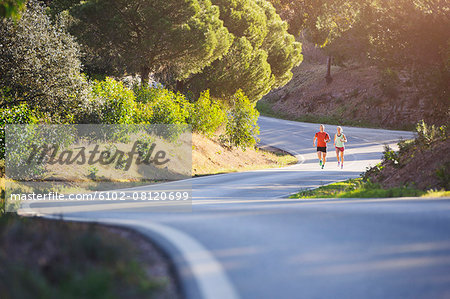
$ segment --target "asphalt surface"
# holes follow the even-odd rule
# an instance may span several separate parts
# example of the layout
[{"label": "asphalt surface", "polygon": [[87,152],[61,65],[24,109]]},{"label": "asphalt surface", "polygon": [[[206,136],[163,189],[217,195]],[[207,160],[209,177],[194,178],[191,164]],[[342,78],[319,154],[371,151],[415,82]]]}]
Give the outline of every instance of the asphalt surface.
[{"label": "asphalt surface", "polygon": [[[294,122],[261,117],[259,121],[261,129],[261,142],[291,152],[299,158],[299,164],[285,168],[210,176],[191,179],[186,182],[193,190],[192,212],[157,212],[141,208],[125,210],[124,206],[94,205],[78,209],[76,205],[61,215],[66,219],[101,222],[132,227],[150,237],[172,257],[177,268],[185,295],[190,298],[411,298],[450,298],[450,199],[392,199],[302,200],[287,199],[286,195],[304,188],[313,188],[328,183],[358,176],[367,166],[379,163],[384,144],[394,144],[400,139],[413,138],[412,132],[343,127],[348,140],[344,170],[338,168],[334,151],[330,150],[325,170],[320,169],[312,139],[319,125]],[[59,213],[31,208],[42,215],[59,217]],[[329,125],[325,129],[332,137],[337,127]],[[154,187],[136,187],[132,191],[150,190]],[[171,188],[170,184],[159,186],[161,190]]]}]

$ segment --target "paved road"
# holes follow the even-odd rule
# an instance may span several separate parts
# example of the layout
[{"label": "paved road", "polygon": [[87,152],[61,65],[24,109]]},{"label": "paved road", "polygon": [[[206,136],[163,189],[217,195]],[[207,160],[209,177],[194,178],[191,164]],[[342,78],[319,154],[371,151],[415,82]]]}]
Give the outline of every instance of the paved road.
[{"label": "paved road", "polygon": [[[337,168],[336,158],[332,152],[324,170],[319,169],[315,151],[312,145],[312,138],[318,125],[293,122],[260,117],[261,142],[289,151],[298,156],[300,164],[286,168],[211,176],[188,180],[193,189],[192,213],[149,212],[144,209],[125,212],[120,209],[107,209],[107,204],[95,209],[73,211],[64,215],[67,219],[92,220],[114,224],[131,226],[152,238],[173,257],[183,282],[184,292],[191,298],[346,298],[450,298],[450,199],[296,200],[287,199],[285,195],[303,188],[312,188],[331,182],[358,176],[366,167],[379,161],[384,143],[394,143],[401,138],[411,138],[413,134],[405,132],[343,127],[348,139],[344,171]],[[325,127],[330,134],[335,132],[335,125]],[[140,187],[133,190],[149,190],[149,187]]]}]

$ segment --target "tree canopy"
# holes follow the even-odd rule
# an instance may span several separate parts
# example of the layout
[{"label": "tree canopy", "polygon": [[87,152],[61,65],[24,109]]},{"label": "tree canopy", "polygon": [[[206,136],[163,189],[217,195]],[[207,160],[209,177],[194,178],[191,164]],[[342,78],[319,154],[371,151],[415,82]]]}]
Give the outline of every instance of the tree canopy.
[{"label": "tree canopy", "polygon": [[81,2],[70,9],[71,14],[76,18],[71,30],[79,37],[81,42],[86,44],[98,54],[113,60],[116,65],[122,65],[125,71],[130,74],[140,74],[143,82],[148,81],[149,73],[156,72],[169,67],[176,68],[178,77],[183,78],[200,71],[206,66],[226,53],[232,42],[232,37],[219,18],[219,10],[217,6],[213,6],[209,0],[171,0],[167,1],[155,0],[151,1],[135,0],[91,0]]},{"label": "tree canopy", "polygon": [[66,33],[64,26],[60,23],[52,24],[43,7],[37,1],[29,1],[28,6],[19,20],[3,19],[0,23],[0,85],[2,89],[1,103],[2,107],[22,102],[26,102],[31,108],[38,107],[44,111],[53,112],[60,115],[65,111],[79,106],[86,98],[86,81],[81,74],[81,63],[79,59],[79,48],[73,37]]},{"label": "tree canopy", "polygon": [[253,101],[258,100],[272,89],[282,86],[288,82],[292,77],[291,69],[302,61],[301,45],[287,30],[288,24],[280,19],[274,8],[269,2],[261,0],[213,0],[213,3],[220,7],[220,16],[228,30],[236,37],[229,51],[223,59],[217,60],[189,80],[189,86],[195,90],[199,91],[210,87],[212,96],[223,98],[228,98],[240,89]]},{"label": "tree canopy", "polygon": [[450,11],[447,0],[405,0],[391,1],[377,0],[270,0],[276,7],[281,16],[289,23],[291,32],[296,34],[303,32],[305,37],[317,45],[321,46],[331,55],[338,56],[343,60],[350,58],[354,60],[362,58],[382,67],[391,67],[407,70],[416,78],[416,82],[426,83],[428,91],[434,90],[433,95],[448,100],[450,73],[449,55],[450,49]]}]

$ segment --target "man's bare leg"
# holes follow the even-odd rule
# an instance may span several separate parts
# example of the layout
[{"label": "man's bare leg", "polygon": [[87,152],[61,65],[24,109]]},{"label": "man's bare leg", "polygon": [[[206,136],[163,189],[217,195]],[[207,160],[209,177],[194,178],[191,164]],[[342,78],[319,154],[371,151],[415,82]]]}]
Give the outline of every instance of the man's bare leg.
[{"label": "man's bare leg", "polygon": [[322,166],[323,163],[322,158],[322,154],[324,154],[320,151],[317,152],[317,153],[319,161],[319,165]]}]

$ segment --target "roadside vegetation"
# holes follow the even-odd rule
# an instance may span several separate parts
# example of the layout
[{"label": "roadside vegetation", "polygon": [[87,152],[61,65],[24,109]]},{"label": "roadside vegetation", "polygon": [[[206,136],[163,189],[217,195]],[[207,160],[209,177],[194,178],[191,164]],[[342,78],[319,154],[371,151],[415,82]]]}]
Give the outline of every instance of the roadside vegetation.
[{"label": "roadside vegetation", "polygon": [[138,234],[120,229],[115,229],[92,224],[87,224],[21,217],[9,213],[0,218],[0,291],[3,299],[22,298],[178,298],[180,294],[172,275],[170,262],[151,244]]},{"label": "roadside vegetation", "polygon": [[300,199],[323,198],[379,198],[402,197],[417,197],[421,196],[426,197],[446,197],[450,196],[450,191],[444,191],[446,190],[438,191],[432,190],[426,191],[411,187],[404,186],[398,187],[384,188],[379,184],[368,181],[364,181],[361,177],[357,179],[352,179],[319,187],[319,188],[311,190],[305,190],[290,196],[290,198]]},{"label": "roadside vegetation", "polygon": [[291,196],[291,198],[373,198],[396,197],[415,197],[419,196],[434,197],[450,197],[450,156],[441,154],[450,151],[450,141],[446,126],[437,127],[433,125],[428,125],[422,121],[416,125],[416,131],[417,137],[413,140],[407,140],[399,142],[399,151],[397,152],[386,146],[382,162],[370,168],[357,179],[352,179],[327,185],[311,190],[304,190]]}]

